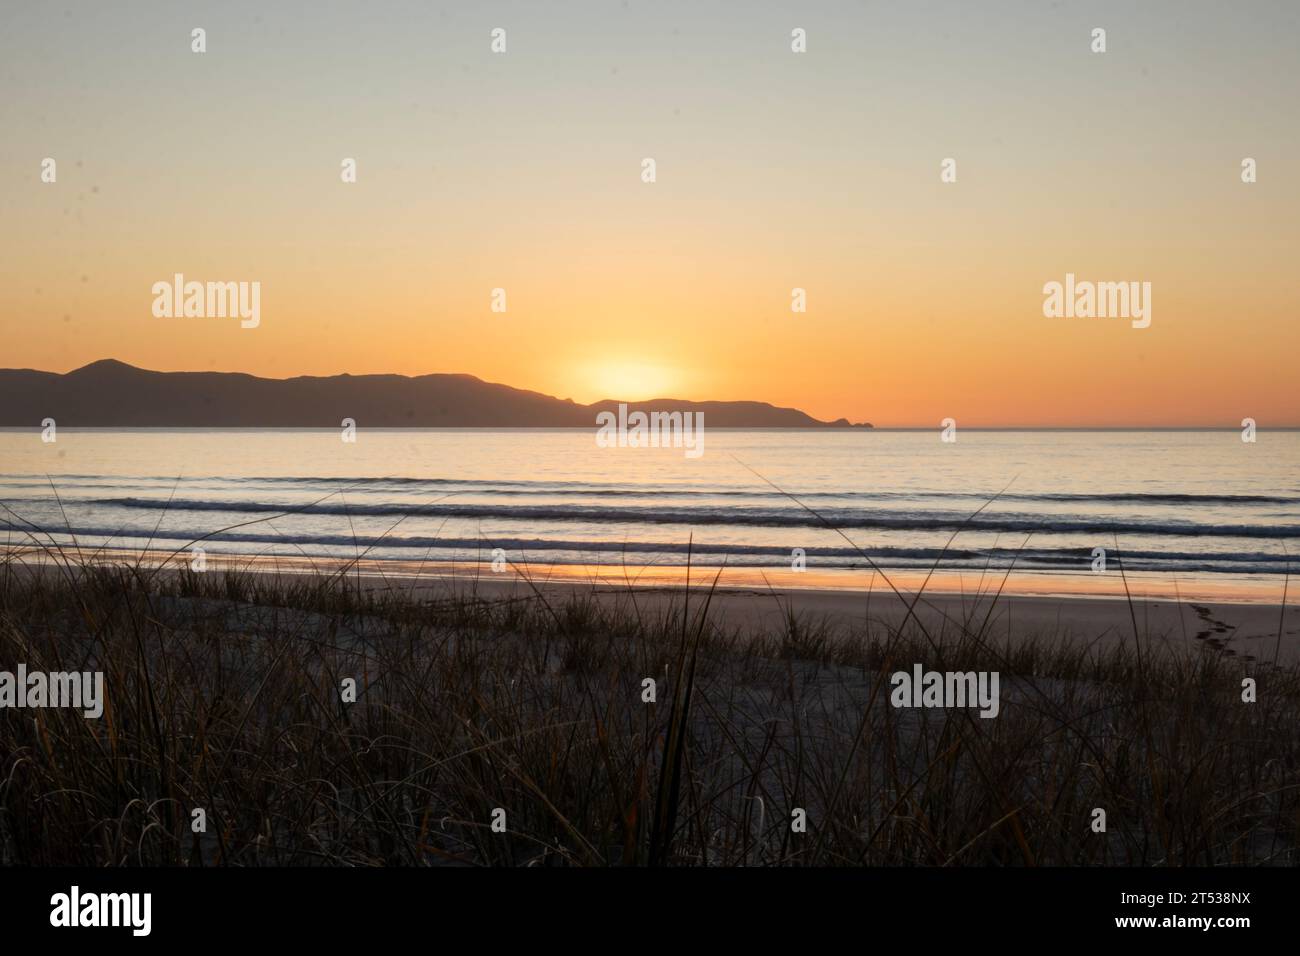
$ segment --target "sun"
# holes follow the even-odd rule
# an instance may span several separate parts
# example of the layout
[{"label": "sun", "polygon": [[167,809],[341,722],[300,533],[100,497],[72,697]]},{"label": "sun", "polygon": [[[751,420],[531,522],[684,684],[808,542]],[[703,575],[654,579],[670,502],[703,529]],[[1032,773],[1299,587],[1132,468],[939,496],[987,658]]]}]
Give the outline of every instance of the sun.
[{"label": "sun", "polygon": [[678,371],[670,365],[649,361],[622,360],[592,362],[581,380],[587,383],[591,400],[613,399],[633,401],[640,401],[657,398],[680,397],[673,393],[680,387],[681,376]]}]

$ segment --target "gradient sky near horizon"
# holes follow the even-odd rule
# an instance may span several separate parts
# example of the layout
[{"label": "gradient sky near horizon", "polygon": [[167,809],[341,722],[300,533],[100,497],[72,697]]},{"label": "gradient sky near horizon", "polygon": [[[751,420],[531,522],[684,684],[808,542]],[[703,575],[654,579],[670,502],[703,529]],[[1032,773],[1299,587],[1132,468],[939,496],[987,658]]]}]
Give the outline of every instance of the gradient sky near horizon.
[{"label": "gradient sky near horizon", "polygon": [[[993,3],[624,2],[4,3],[0,15],[0,366],[65,371],[107,356],[157,370],[236,370],[262,375],[460,372],[581,401],[609,398],[755,399],[880,425],[1083,426],[1300,425],[1300,188],[1300,5],[1285,2]],[[1070,272],[1085,280],[1152,282],[1152,326],[1139,331],[1122,319],[1045,319],[1042,286]],[[261,327],[241,330],[237,320],[153,317],[151,285],[180,271],[187,279],[261,282]],[[507,29],[508,54],[490,53],[491,28]],[[340,182],[342,158],[357,158],[358,183]],[[507,289],[509,312],[490,312],[492,288]],[[791,288],[807,289],[808,312],[790,312]],[[1257,159],[1259,182],[1241,183],[1242,158]],[[190,53],[190,30],[207,30],[207,53]],[[792,28],[807,30],[808,53],[790,52]],[[1093,27],[1107,29],[1107,53],[1089,51]],[[939,182],[943,158],[957,159],[957,183]],[[58,183],[41,183],[40,162],[57,159]],[[657,160],[657,183],[641,182],[641,158]]]}]

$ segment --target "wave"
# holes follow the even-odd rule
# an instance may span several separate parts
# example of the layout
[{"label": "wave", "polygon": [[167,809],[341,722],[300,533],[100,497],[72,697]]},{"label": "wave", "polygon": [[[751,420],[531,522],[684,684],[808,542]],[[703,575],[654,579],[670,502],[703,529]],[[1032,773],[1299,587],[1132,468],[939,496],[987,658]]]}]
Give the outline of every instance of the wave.
[{"label": "wave", "polygon": [[[366,551],[370,557],[433,558],[435,552],[459,552],[460,559],[485,558],[496,547],[517,555],[573,555],[566,563],[578,563],[583,556],[634,555],[684,559],[689,554],[695,562],[722,561],[740,566],[778,566],[790,563],[790,548],[775,545],[715,544],[704,542],[606,541],[499,536],[457,537],[332,534],[292,534],[234,531],[212,533],[197,529],[128,529],[86,525],[56,528],[33,536],[39,544],[77,540],[83,547],[98,546],[96,539],[120,549],[173,542],[182,550],[193,544],[254,546],[277,545],[299,554],[318,549],[333,556],[349,557]],[[877,546],[858,548],[834,546],[805,548],[809,562],[831,562],[840,567],[866,567],[870,561],[883,566],[996,564],[1004,567],[1011,562],[1023,567],[1086,570],[1092,561],[1088,548],[990,548],[986,549]],[[1136,569],[1257,571],[1282,574],[1298,559],[1284,553],[1121,550],[1109,556],[1112,565]],[[33,540],[27,529],[0,520],[0,526],[21,533],[28,542]]]},{"label": "wave", "polygon": [[349,477],[309,476],[175,477],[73,474],[56,475],[0,476],[0,484],[49,488],[51,481],[65,480],[102,482],[111,487],[129,487],[134,484],[151,483],[167,487],[193,487],[195,482],[213,482],[216,488],[268,486],[314,487],[324,491],[364,491],[370,488],[395,487],[449,489],[473,489],[473,493],[511,495],[684,498],[708,497],[789,500],[849,499],[871,501],[988,501],[996,497],[1000,501],[1028,502],[1205,505],[1300,505],[1300,495],[1268,494],[1210,494],[1153,492],[1075,493],[1000,493],[916,491],[899,492],[844,489],[781,492],[767,489],[730,486],[655,487],[630,483],[596,483],[583,481],[463,479],[391,476]]},{"label": "wave", "polygon": [[1156,536],[1198,536],[1282,539],[1300,538],[1300,525],[1207,523],[1130,519],[1119,521],[1098,517],[983,513],[973,516],[961,512],[905,514],[839,509],[821,510],[821,518],[794,508],[783,510],[729,507],[722,509],[696,508],[626,507],[616,508],[597,505],[502,506],[486,504],[440,503],[431,504],[316,502],[297,506],[266,502],[121,497],[83,500],[77,502],[156,512],[220,512],[236,515],[336,515],[342,517],[433,517],[570,523],[680,525],[689,526],[712,525],[784,528],[827,527],[866,530],[970,531],[1020,533],[1142,534]]}]

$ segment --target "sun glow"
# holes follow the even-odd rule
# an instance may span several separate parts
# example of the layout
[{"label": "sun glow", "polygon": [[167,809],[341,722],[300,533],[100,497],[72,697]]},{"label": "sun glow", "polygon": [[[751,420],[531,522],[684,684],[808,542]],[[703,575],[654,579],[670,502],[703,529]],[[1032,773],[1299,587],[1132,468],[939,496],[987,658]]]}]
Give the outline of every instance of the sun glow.
[{"label": "sun glow", "polygon": [[681,377],[677,371],[669,366],[648,362],[625,361],[593,363],[585,372],[581,379],[588,383],[589,400],[614,399],[629,401],[640,401],[657,398],[681,397],[675,395],[675,391],[680,389]]}]

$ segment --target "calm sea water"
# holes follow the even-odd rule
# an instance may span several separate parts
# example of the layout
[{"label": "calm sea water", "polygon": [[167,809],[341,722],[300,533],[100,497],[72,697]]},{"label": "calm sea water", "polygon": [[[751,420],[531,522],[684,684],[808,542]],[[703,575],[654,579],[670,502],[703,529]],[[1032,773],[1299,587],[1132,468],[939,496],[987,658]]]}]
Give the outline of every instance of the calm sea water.
[{"label": "calm sea water", "polygon": [[[586,430],[361,430],[354,445],[327,430],[59,430],[57,443],[42,443],[38,430],[0,430],[0,495],[9,544],[30,542],[30,534],[97,548],[180,547],[201,536],[209,553],[386,558],[469,561],[489,559],[493,548],[536,564],[683,564],[693,536],[693,563],[789,567],[793,548],[805,549],[809,568],[863,568],[862,548],[882,567],[926,567],[947,547],[946,567],[1004,567],[1014,558],[1018,568],[1087,572],[1095,546],[1122,552],[1126,569],[1237,574],[1282,573],[1289,553],[1300,556],[1300,432],[1260,432],[1256,444],[1243,443],[1238,432],[961,432],[956,443],[942,444],[936,431],[816,432],[708,431],[704,456],[691,460],[679,449],[599,448]],[[806,509],[811,509],[851,538],[852,546]]]}]

